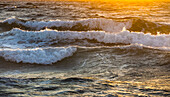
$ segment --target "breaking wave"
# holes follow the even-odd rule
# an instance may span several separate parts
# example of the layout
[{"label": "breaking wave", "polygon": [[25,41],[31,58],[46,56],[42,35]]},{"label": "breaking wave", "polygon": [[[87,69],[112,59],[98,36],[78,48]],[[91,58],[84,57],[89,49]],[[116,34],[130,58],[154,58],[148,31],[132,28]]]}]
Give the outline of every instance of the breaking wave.
[{"label": "breaking wave", "polygon": [[95,40],[100,43],[101,42],[105,43],[128,44],[139,44],[147,46],[156,47],[170,47],[170,35],[164,34],[157,35],[145,34],[142,32],[131,32],[126,30],[118,33],[111,33],[103,31],[65,31],[47,30],[49,29],[38,31],[26,31],[15,28],[16,29],[6,32],[0,34],[0,43],[1,47],[20,48],[34,47],[46,45],[50,45],[56,43],[61,42],[65,40],[85,40],[83,39]]},{"label": "breaking wave", "polygon": [[30,63],[34,64],[32,63],[41,64],[51,64],[61,60],[67,57],[72,56],[72,55],[76,50],[76,48],[74,47],[54,47],[52,48],[41,48],[25,49],[0,49],[0,56],[7,60],[19,63],[19,62],[26,63]]},{"label": "breaking wave", "polygon": [[[14,18],[12,18],[1,22],[0,23],[1,28],[0,29],[2,33],[0,33],[0,56],[7,60],[19,63],[43,64],[52,64],[57,62],[65,58],[73,55],[73,53],[77,51],[77,48],[87,48],[91,45],[90,47],[98,47],[103,46],[107,48],[109,47],[120,48],[126,48],[124,49],[131,48],[146,48],[166,50],[170,51],[170,28],[169,30],[170,25],[166,24],[160,24],[147,21],[139,19],[131,19],[127,21],[120,22],[109,19],[103,19],[99,18],[82,20],[76,21],[62,21],[58,20],[52,21],[26,21]],[[60,42],[62,44],[60,48],[59,46]],[[145,33],[150,32],[152,33]]]},{"label": "breaking wave", "polygon": [[157,34],[157,32],[163,33],[165,34],[169,34],[170,30],[170,25],[166,24],[156,23],[147,21],[140,19],[130,19],[126,21],[116,21],[111,19],[97,18],[88,19],[75,21],[63,21],[59,20],[43,21],[27,21],[15,18],[10,18],[0,22],[1,30],[9,31],[10,30],[14,28],[20,28],[26,30],[31,30],[35,31],[40,30],[47,28],[56,30],[65,31],[69,30],[72,31],[85,31],[96,30],[100,30],[108,32],[120,32],[123,28],[124,27],[130,31],[135,31],[148,33]]},{"label": "breaking wave", "polygon": [[[88,51],[92,50],[92,49],[97,51],[99,49],[111,49],[116,52],[119,53],[134,53],[134,49],[136,53],[137,51],[138,53],[136,54],[142,54],[139,52],[143,51],[151,49],[151,50],[155,49],[156,50],[163,50],[170,51],[170,47],[165,47],[163,48],[159,47],[155,47],[145,46],[137,44],[130,44],[132,45],[118,46],[114,46],[110,47],[106,46],[94,47],[82,47],[78,46],[60,47],[55,47],[39,48],[21,49],[2,48],[0,50],[0,57],[2,57],[7,61],[9,61],[19,63],[25,63],[38,64],[42,64],[47,65],[55,63],[64,59],[68,57],[74,57],[73,54],[77,51],[81,49],[84,50]],[[79,54],[81,52],[80,50]]]},{"label": "breaking wave", "polygon": [[121,31],[123,27],[129,28],[131,27],[131,23],[130,21],[126,22],[117,22],[112,20],[99,18],[90,19],[75,21],[62,21],[58,20],[44,21],[26,21],[14,18],[8,18],[10,19],[5,19],[7,20],[1,22],[0,24],[3,26],[11,26],[11,28],[16,27],[22,28],[28,30],[41,30],[45,28],[47,28],[59,30],[72,30],[76,31],[91,30],[103,30],[109,32],[117,32]]}]

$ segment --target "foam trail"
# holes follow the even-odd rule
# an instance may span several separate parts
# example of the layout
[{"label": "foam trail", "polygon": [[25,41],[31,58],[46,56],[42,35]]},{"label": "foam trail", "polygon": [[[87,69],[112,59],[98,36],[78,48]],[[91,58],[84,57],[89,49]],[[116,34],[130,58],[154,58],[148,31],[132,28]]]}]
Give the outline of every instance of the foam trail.
[{"label": "foam trail", "polygon": [[6,23],[11,24],[13,23],[27,27],[31,29],[40,30],[47,27],[47,28],[51,28],[53,27],[60,28],[58,27],[62,28],[67,29],[65,28],[70,29],[75,29],[79,30],[87,28],[88,30],[97,29],[109,32],[119,32],[121,31],[123,27],[130,28],[131,28],[132,24],[132,21],[122,22],[117,22],[110,19],[96,18],[83,20],[75,21],[62,21],[58,20],[44,21],[22,21],[18,19],[14,18],[8,18],[10,19],[5,19],[7,20],[0,22],[2,23]]},{"label": "foam trail", "polygon": [[41,64],[51,64],[61,60],[65,58],[66,57],[72,56],[74,52],[76,52],[77,49],[74,47],[65,47],[67,48],[61,47],[56,47],[54,48],[42,48],[26,49],[0,49],[0,56],[7,60],[8,62],[8,60],[19,63],[19,62],[26,63],[30,63],[34,64],[32,63]]},{"label": "foam trail", "polygon": [[39,46],[49,44],[56,43],[60,41],[67,40],[74,40],[78,39],[79,40],[88,39],[92,40],[93,39],[97,40],[99,42],[110,43],[114,43],[133,44],[140,44],[145,46],[158,47],[170,47],[170,35],[165,34],[157,35],[145,34],[141,32],[136,33],[138,32],[123,31],[119,33],[110,33],[103,31],[86,31],[88,32],[82,31],[81,32],[75,31],[61,31],[51,30],[33,31],[25,31],[18,29],[13,29],[13,30],[6,32],[0,34],[0,43],[1,47],[4,47],[9,45],[21,47],[32,46],[32,47],[37,46]]}]

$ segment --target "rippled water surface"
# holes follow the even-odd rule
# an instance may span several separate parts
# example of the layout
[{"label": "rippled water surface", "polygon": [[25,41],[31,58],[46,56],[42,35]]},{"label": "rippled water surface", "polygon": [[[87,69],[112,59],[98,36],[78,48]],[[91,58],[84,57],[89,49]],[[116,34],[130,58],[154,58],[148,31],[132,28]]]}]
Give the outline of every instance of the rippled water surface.
[{"label": "rippled water surface", "polygon": [[170,2],[98,2],[92,2],[60,1],[50,2],[44,1],[40,2],[30,1],[0,1],[0,81],[0,96],[4,97],[33,96],[56,96],[60,97],[71,96],[81,96],[114,97],[124,96],[131,97],[144,97],[148,96],[155,97],[170,97],[170,49]]}]

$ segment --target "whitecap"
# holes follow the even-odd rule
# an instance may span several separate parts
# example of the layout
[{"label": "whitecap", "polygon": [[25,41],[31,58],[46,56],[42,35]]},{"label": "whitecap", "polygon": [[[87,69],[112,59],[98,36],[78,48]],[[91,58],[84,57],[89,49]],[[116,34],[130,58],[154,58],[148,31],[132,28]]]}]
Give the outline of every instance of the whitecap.
[{"label": "whitecap", "polygon": [[1,47],[5,47],[7,45],[13,45],[10,47],[19,48],[34,47],[45,45],[49,45],[55,43],[66,40],[80,40],[87,39],[91,40],[94,39],[98,41],[99,42],[110,43],[114,43],[133,44],[140,44],[145,46],[158,47],[170,47],[170,35],[166,34],[154,35],[149,34],[145,34],[142,32],[132,32],[125,30],[127,31],[122,31],[118,33],[110,33],[103,31],[61,31],[51,30],[33,31],[26,31],[18,29],[13,29],[13,30],[6,32],[0,34],[0,43]]},{"label": "whitecap", "polygon": [[34,64],[32,63],[41,64],[50,64],[55,63],[67,57],[72,56],[75,51],[76,53],[77,48],[73,47],[52,47],[54,48],[50,47],[52,48],[40,48],[24,49],[2,49],[1,47],[0,52],[0,56],[4,58],[5,60],[10,61],[11,61],[19,63],[20,62],[25,63],[29,63]]}]

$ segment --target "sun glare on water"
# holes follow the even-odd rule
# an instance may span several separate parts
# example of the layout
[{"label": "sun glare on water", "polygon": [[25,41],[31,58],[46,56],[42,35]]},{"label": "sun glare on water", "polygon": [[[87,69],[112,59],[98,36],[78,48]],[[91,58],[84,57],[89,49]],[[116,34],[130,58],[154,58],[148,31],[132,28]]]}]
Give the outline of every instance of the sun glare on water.
[{"label": "sun glare on water", "polygon": [[[124,2],[147,2],[160,1],[170,1],[170,0],[54,0],[56,1],[106,1],[113,2],[117,1]],[[52,0],[52,1],[53,1],[53,0]]]},{"label": "sun glare on water", "polygon": [[113,2],[148,2],[161,1],[170,1],[170,0],[42,0],[45,1],[100,1]]}]

